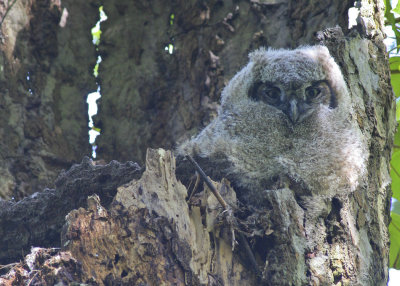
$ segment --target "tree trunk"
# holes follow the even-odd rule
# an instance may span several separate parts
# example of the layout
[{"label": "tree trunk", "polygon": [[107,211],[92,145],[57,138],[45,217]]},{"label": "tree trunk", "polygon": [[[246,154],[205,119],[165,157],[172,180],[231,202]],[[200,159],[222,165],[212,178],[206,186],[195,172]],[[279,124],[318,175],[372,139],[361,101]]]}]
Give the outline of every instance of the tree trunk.
[{"label": "tree trunk", "polygon": [[[64,168],[69,168],[73,162],[80,162],[83,156],[91,153],[88,141],[88,122],[86,96],[89,92],[96,90],[95,79],[91,73],[96,59],[94,47],[91,43],[90,29],[97,20],[98,12],[88,2],[68,1],[62,4],[48,0],[42,1],[17,0],[19,1],[0,1],[2,20],[1,32],[0,105],[0,198],[7,199],[11,198],[20,199],[27,195],[41,190],[45,187],[52,187],[59,172]],[[65,26],[61,26],[61,16],[68,14]]]}]

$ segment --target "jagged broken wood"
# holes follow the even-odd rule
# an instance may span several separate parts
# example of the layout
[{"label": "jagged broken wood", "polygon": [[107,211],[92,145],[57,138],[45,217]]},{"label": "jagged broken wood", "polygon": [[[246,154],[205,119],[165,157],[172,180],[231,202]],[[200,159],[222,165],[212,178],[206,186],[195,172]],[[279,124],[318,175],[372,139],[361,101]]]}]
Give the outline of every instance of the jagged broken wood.
[{"label": "jagged broken wood", "polygon": [[[198,206],[189,206],[186,201],[187,190],[175,177],[175,159],[170,151],[158,150],[147,150],[146,169],[140,178],[120,186],[111,204],[106,206],[97,195],[88,196],[87,207],[71,211],[67,216],[62,235],[62,253],[66,253],[79,262],[78,273],[70,273],[70,277],[76,278],[75,282],[86,283],[93,285],[107,285],[114,284],[137,285],[142,283],[148,285],[213,285],[218,282],[227,285],[258,285],[254,270],[250,265],[246,265],[245,260],[232,252],[228,228],[217,226],[217,219],[222,212],[219,203],[208,190],[202,191]],[[227,183],[215,183],[226,201],[233,205],[236,201],[235,193]],[[33,283],[46,279],[45,275],[36,274],[41,268],[28,273],[24,278]],[[15,279],[12,270],[1,278]],[[56,279],[50,283],[57,283]]]},{"label": "jagged broken wood", "polygon": [[123,164],[116,161],[113,161],[106,165],[94,165],[90,159],[85,157],[81,164],[76,164],[67,171],[61,173],[55,183],[56,189],[46,189],[42,192],[38,192],[18,202],[10,201],[0,201],[0,264],[6,264],[20,259],[25,254],[29,252],[31,246],[50,247],[60,246],[60,235],[62,227],[65,222],[65,216],[72,210],[86,205],[87,197],[93,194],[98,194],[106,207],[110,204],[119,186],[139,177],[143,171],[136,163],[128,162]]},{"label": "jagged broken wood", "polygon": [[[82,262],[83,270],[89,278],[110,283],[127,283],[133,285],[143,283],[149,285],[201,285],[206,284],[215,276],[226,285],[256,285],[256,278],[252,269],[247,269],[240,258],[232,252],[226,229],[216,227],[216,221],[221,209],[217,200],[207,191],[203,192],[200,205],[189,207],[186,201],[187,190],[175,177],[175,159],[170,151],[148,149],[146,160],[146,169],[141,178],[120,187],[110,207],[106,210],[96,196],[89,199],[87,209],[81,208],[70,213],[62,235],[64,250],[70,251],[76,259]],[[222,191],[223,198],[233,205],[236,199],[234,191],[224,184]],[[217,187],[223,186],[217,182]],[[228,273],[238,273],[233,275]]]},{"label": "jagged broken wood", "polygon": [[[225,212],[227,212],[230,219],[226,219],[231,228],[232,238],[232,251],[234,251],[234,247],[236,242],[235,239],[235,234],[234,225],[237,225],[231,206],[228,205],[222,197],[209,178],[195,160],[189,155],[184,156],[192,163],[196,170],[218,201],[222,206]],[[239,237],[249,258],[251,263],[254,268],[254,270],[258,277],[260,277],[261,273],[258,266],[254,255],[249,245],[247,240],[241,231],[239,233]]]}]

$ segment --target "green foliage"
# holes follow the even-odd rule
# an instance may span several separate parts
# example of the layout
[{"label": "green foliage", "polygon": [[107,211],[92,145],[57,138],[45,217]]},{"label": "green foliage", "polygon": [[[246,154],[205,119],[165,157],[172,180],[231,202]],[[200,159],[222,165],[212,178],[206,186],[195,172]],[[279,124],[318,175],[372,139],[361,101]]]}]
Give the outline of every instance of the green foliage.
[{"label": "green foliage", "polygon": [[91,30],[92,35],[93,39],[93,44],[98,45],[99,45],[100,41],[101,34],[100,23],[108,19],[103,9],[103,6],[100,6],[99,9],[100,18],[98,22],[96,24]]},{"label": "green foliage", "polygon": [[[390,239],[391,243],[390,248],[390,267],[400,269],[400,147],[400,132],[397,130],[394,141],[395,147],[393,151],[391,163],[391,171],[393,198],[392,206],[391,217],[391,222],[389,226]],[[392,73],[392,82],[394,90],[400,90],[400,79],[394,81]],[[396,118],[398,122],[400,118],[399,114],[400,106],[400,100],[396,99]]]},{"label": "green foliage", "polygon": [[400,16],[400,1],[399,1],[394,9],[393,10],[391,4],[390,0],[385,0],[385,16],[387,23],[387,24],[391,26],[393,31],[394,31],[396,42],[396,48],[398,52],[400,47],[399,45],[400,41],[400,29],[396,24],[398,20],[395,16],[394,13],[399,14]]},{"label": "green foliage", "polygon": [[96,63],[96,64],[93,70],[93,75],[96,77],[98,77],[98,73],[99,63]]},{"label": "green foliage", "polygon": [[100,37],[102,32],[101,31],[99,26],[101,25],[96,25],[91,31],[93,39],[93,43],[96,45],[99,45],[100,41]]},{"label": "green foliage", "polygon": [[101,129],[97,127],[95,127],[93,126],[91,129],[99,133],[101,133]]},{"label": "green foliage", "polygon": [[[393,268],[400,269],[400,253],[398,250],[400,249],[400,215],[393,210],[391,216],[391,222],[389,226],[389,230],[391,239],[390,252],[390,267]],[[397,212],[400,212],[400,205],[399,207],[400,202],[396,202],[397,206]]]},{"label": "green foliage", "polygon": [[[391,244],[390,249],[390,267],[400,269],[400,132],[397,130],[394,143],[395,147],[392,154],[391,167],[391,171],[393,198],[391,214],[391,221],[389,228]],[[391,74],[391,82],[396,98],[396,119],[398,123],[400,119],[400,56],[393,56],[389,59]],[[400,14],[400,0],[393,10],[389,0],[385,0],[385,15],[387,23],[391,27],[394,32],[396,44],[395,50],[396,48],[399,53],[400,33],[400,28],[396,25],[399,20],[395,14]]]},{"label": "green foliage", "polygon": [[[90,95],[97,94],[93,93],[88,95],[89,113],[89,126],[91,129],[89,132],[89,142],[92,146],[92,157],[96,159],[96,148],[97,148],[95,139],[101,132],[100,128],[93,126],[92,116],[97,113],[97,106],[94,98]],[[93,39],[93,44],[97,46],[96,49],[98,52],[98,47],[100,43],[100,40],[102,32],[100,27],[100,23],[107,20],[107,16],[104,11],[103,6],[99,6],[99,19],[95,26],[91,30],[92,35]],[[96,63],[93,70],[93,75],[97,78],[99,74],[99,66],[102,60],[100,55],[98,55]],[[99,98],[100,96],[100,85],[97,91]],[[91,108],[93,108],[93,104],[96,107],[92,114]]]}]

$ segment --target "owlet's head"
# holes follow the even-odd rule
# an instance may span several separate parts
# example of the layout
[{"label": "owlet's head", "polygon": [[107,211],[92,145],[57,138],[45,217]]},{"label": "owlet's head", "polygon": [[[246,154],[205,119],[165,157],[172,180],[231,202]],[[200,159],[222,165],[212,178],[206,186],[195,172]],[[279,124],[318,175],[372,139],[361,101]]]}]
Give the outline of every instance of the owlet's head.
[{"label": "owlet's head", "polygon": [[[222,97],[222,108],[237,105],[240,100],[248,100],[261,104],[265,104],[282,112],[294,125],[302,122],[309,117],[322,105],[330,109],[336,108],[338,103],[337,92],[332,75],[332,69],[337,69],[337,65],[335,64],[326,47],[320,46],[315,46],[292,50],[267,50],[263,48],[257,50],[250,54],[250,63],[237,76],[242,86],[233,88],[238,92],[226,92]],[[234,90],[227,87],[228,91]],[[344,82],[342,78],[340,82]],[[341,76],[340,70],[338,73]]]}]

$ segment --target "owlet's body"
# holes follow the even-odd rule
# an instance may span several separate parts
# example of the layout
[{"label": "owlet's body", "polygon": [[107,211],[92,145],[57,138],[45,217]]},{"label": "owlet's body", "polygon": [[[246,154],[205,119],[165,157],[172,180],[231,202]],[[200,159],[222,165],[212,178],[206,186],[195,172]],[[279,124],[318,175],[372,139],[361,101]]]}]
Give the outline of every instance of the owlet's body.
[{"label": "owlet's body", "polygon": [[309,46],[291,50],[273,50],[259,49],[250,54],[250,61],[241,71],[237,73],[222,92],[221,103],[217,118],[196,137],[180,145],[177,150],[180,155],[189,154],[199,159],[206,158],[221,168],[222,174],[230,179],[237,186],[256,193],[268,189],[278,180],[284,180],[297,192],[331,196],[337,193],[353,191],[359,183],[359,179],[365,171],[368,154],[364,139],[355,120],[351,99],[340,69],[325,46]]}]

